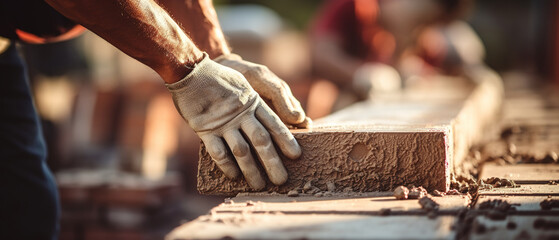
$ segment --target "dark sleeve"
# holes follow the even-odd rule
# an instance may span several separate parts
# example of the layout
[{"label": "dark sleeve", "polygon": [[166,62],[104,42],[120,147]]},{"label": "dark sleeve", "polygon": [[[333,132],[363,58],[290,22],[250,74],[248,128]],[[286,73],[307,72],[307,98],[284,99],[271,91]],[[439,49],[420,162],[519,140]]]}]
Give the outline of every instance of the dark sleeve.
[{"label": "dark sleeve", "polygon": [[62,15],[55,10],[43,0],[0,0],[0,35],[12,39],[17,39],[16,29],[44,38],[53,38],[63,34],[74,28],[77,24]]}]

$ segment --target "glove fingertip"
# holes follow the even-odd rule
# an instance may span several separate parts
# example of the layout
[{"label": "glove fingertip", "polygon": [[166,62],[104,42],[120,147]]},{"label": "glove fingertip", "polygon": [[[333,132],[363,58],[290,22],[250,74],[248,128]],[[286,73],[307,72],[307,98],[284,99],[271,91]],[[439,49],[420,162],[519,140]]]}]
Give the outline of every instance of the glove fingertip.
[{"label": "glove fingertip", "polygon": [[266,184],[262,177],[258,177],[260,178],[254,178],[250,180],[248,178],[247,181],[249,181],[249,185],[255,190],[258,191],[264,189]]},{"label": "glove fingertip", "polygon": [[273,105],[275,111],[280,118],[280,119],[286,123],[291,125],[295,125],[301,123],[305,120],[305,115],[304,111],[296,109],[291,108],[287,105],[288,103],[284,101],[280,102],[274,101],[272,105]]},{"label": "glove fingertip", "polygon": [[270,177],[271,182],[276,185],[281,185],[287,182],[288,176],[287,171],[284,169],[286,168],[282,168],[277,170],[276,171],[273,175],[275,177]]},{"label": "glove fingertip", "polygon": [[[293,125],[297,125],[303,123],[305,120],[305,114],[302,112],[296,110],[290,111],[288,110],[286,115],[288,115],[282,120],[284,121],[288,124]],[[280,117],[281,119],[281,116]]]},{"label": "glove fingertip", "polygon": [[282,152],[290,159],[295,159],[299,158],[302,154],[302,151],[300,146],[295,139],[292,139],[291,143],[289,145],[291,146],[287,146],[282,149]]},{"label": "glove fingertip", "polygon": [[238,168],[233,162],[230,162],[226,164],[231,166],[220,166],[225,176],[230,179],[234,179],[238,178],[241,174],[240,170]]},{"label": "glove fingertip", "polygon": [[311,129],[313,125],[313,122],[311,118],[307,117],[306,116],[302,123],[296,124],[294,125],[295,127],[300,128]]}]

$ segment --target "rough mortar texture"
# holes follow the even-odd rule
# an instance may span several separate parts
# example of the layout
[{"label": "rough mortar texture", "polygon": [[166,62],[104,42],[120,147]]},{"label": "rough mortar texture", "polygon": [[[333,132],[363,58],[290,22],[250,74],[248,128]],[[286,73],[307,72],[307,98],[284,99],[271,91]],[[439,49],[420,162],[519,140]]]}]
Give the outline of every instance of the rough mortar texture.
[{"label": "rough mortar texture", "polygon": [[[302,187],[308,182],[312,180],[313,185],[325,191],[329,189],[327,185],[330,181],[339,189],[351,187],[353,191],[361,192],[370,191],[389,191],[400,185],[413,184],[432,190],[437,189],[445,192],[450,184],[447,180],[448,170],[446,151],[445,131],[419,132],[308,132],[293,133],[295,137],[301,146],[303,154],[299,159],[295,160],[284,158],[283,162],[289,174],[289,179],[284,185],[276,186],[268,181],[266,189],[270,192],[286,193],[293,189]],[[228,180],[211,159],[202,144],[200,152],[198,183],[198,189],[202,194],[231,195],[252,190],[244,179]]]}]

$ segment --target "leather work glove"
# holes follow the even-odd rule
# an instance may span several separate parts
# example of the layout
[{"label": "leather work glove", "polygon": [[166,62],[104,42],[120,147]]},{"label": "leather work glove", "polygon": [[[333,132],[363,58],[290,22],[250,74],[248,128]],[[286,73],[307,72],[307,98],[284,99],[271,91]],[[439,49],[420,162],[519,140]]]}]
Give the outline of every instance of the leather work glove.
[{"label": "leather work glove", "polygon": [[[255,150],[263,167],[272,183],[280,185],[287,181],[287,172],[280,159],[273,144],[272,138],[284,155],[291,159],[297,159],[301,154],[301,149],[293,136],[279,118],[264,102],[252,88],[247,80],[239,72],[214,62],[205,54],[203,60],[197,64],[185,78],[175,83],[165,84],[171,93],[177,110],[203,141],[209,154],[226,176],[233,179],[240,175],[239,168],[252,188],[259,190],[265,187],[265,182],[258,169],[254,158],[251,153],[251,147]],[[228,152],[229,148],[232,152],[236,162]]]},{"label": "leather work glove", "polygon": [[284,123],[301,128],[309,128],[312,124],[312,120],[304,115],[305,113],[301,106],[300,102],[294,97],[288,85],[265,66],[246,61],[236,54],[227,54],[215,58],[214,61],[238,71],[244,75],[244,76],[250,84],[260,96],[271,103],[275,111]]},{"label": "leather work glove", "polygon": [[402,85],[400,76],[396,69],[388,65],[380,63],[367,63],[358,68],[353,75],[353,79],[352,86],[355,92],[359,98],[364,99],[368,99],[372,94],[377,93],[388,92],[392,92],[396,91],[400,89]]}]

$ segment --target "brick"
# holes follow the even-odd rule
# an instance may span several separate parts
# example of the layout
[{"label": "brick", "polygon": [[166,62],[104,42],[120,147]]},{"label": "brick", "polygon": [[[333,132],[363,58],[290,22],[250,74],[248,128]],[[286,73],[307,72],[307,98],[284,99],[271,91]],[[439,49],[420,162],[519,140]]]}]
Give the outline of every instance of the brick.
[{"label": "brick", "polygon": [[503,187],[488,189],[482,189],[477,193],[484,195],[559,195],[559,185],[539,184],[523,184],[518,187],[513,188],[509,187]]},{"label": "brick", "polygon": [[[211,210],[212,212],[219,213],[223,212],[252,213],[262,212],[295,213],[306,213],[310,214],[317,213],[329,213],[334,214],[338,213],[351,214],[380,214],[381,209],[390,209],[392,213],[405,214],[425,214],[417,199],[397,200],[392,196],[392,192],[373,192],[371,193],[354,193],[350,194],[336,193],[328,197],[315,197],[311,195],[301,195],[298,197],[289,197],[284,194],[244,194],[231,199],[226,203],[220,205]],[[470,198],[464,195],[451,195],[443,197],[433,197],[433,200],[438,203],[440,211],[452,212],[454,213],[470,204]]]},{"label": "brick", "polygon": [[[319,189],[326,190],[326,182],[334,182],[340,190],[350,186],[353,191],[363,192],[374,191],[391,191],[397,186],[411,184],[424,187],[429,190],[448,191],[450,184],[450,177],[454,170],[459,167],[471,146],[481,140],[486,133],[485,129],[493,123],[501,106],[502,88],[498,76],[489,74],[475,89],[461,88],[426,88],[389,96],[379,96],[370,101],[358,103],[317,121],[312,130],[294,130],[293,134],[303,149],[303,155],[297,160],[282,159],[290,177],[285,185],[275,186],[268,181],[266,191],[285,193],[295,188],[301,187],[311,179]],[[204,194],[227,195],[231,196],[241,192],[252,191],[244,179],[230,180],[225,177],[208,155],[204,146],[201,145],[198,178],[198,191]]]},{"label": "brick", "polygon": [[208,216],[203,216],[173,230],[165,239],[169,240],[190,239],[454,239],[455,234],[451,227],[455,221],[455,216],[441,216],[431,220],[425,216],[382,216],[342,215],[335,214],[327,215],[316,215],[306,214],[293,216],[280,214],[245,214],[225,213]]},{"label": "brick", "polygon": [[[542,210],[540,206],[540,203],[548,198],[554,200],[559,200],[559,196],[553,196],[550,198],[547,196],[510,196],[506,195],[496,196],[491,196],[483,195],[478,198],[477,205],[486,201],[499,199],[501,200],[505,200],[516,208],[517,212],[528,211],[538,211]],[[556,208],[552,208],[556,215],[558,212]]]},{"label": "brick", "polygon": [[488,163],[483,166],[483,169],[480,175],[480,179],[485,179],[490,177],[494,177],[505,178],[519,182],[536,182],[545,183],[549,181],[555,181],[559,180],[559,165],[555,164],[527,164],[505,165],[499,165],[492,163]]}]

